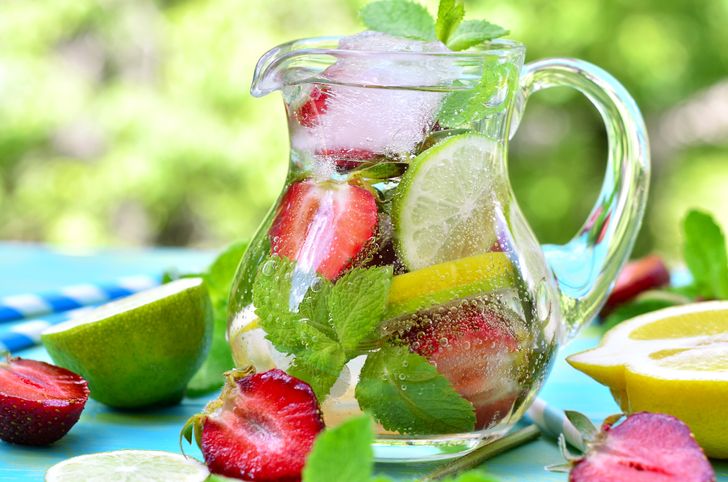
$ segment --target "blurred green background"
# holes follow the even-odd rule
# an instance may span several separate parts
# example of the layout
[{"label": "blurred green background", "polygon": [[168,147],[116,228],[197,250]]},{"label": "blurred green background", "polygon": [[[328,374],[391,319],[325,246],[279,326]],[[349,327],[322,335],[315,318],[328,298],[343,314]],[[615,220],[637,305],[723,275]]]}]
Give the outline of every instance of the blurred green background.
[{"label": "blurred green background", "polygon": [[[278,94],[255,100],[248,92],[255,61],[270,47],[292,38],[357,32],[357,11],[365,0],[0,0],[0,239],[38,241],[79,248],[84,247],[152,245],[216,246],[250,235],[280,190],[287,166],[287,136],[283,106]],[[647,219],[638,244],[637,255],[654,249],[674,258],[680,253],[679,223],[688,207],[703,207],[728,224],[728,85],[728,0],[465,0],[469,15],[485,17],[511,29],[511,37],[527,43],[529,60],[547,56],[576,56],[600,65],[620,79],[636,97],[650,129],[654,167]],[[605,142],[601,121],[586,100],[565,90],[551,90],[534,97],[511,148],[510,169],[514,189],[531,224],[542,242],[564,242],[578,229],[596,198],[604,170]],[[424,2],[434,12],[436,0]]]}]

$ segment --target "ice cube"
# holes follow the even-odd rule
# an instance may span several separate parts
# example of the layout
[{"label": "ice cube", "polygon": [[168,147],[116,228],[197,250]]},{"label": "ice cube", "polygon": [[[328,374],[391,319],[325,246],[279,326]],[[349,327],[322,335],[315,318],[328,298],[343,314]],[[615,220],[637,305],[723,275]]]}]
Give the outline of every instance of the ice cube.
[{"label": "ice cube", "polygon": [[[433,125],[444,94],[440,92],[406,89],[410,87],[432,87],[449,83],[459,76],[451,57],[397,55],[397,52],[432,53],[450,51],[440,41],[425,42],[394,37],[383,33],[369,31],[340,39],[341,55],[322,75],[332,83],[320,84],[326,99],[317,98],[315,103],[306,107],[305,122],[293,130],[293,147],[304,151],[336,157],[340,153],[362,152],[395,156],[410,152],[426,135]],[[310,114],[315,111],[315,120]]]}]

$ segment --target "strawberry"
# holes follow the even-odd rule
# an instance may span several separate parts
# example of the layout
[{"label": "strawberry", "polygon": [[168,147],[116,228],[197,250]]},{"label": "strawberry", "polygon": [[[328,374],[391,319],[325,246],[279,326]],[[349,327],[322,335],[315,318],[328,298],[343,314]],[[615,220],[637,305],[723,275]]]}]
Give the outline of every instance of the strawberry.
[{"label": "strawberry", "polygon": [[427,358],[451,383],[456,391],[474,405],[478,429],[492,426],[508,415],[519,393],[514,371],[515,353],[519,347],[516,337],[503,319],[494,312],[471,306],[466,303],[454,312],[430,315],[431,320],[413,328],[404,336],[411,350]]},{"label": "strawberry", "polygon": [[374,159],[377,155],[372,151],[364,149],[352,149],[326,149],[316,153],[327,159],[333,160],[334,165],[338,173],[345,173],[355,169],[367,161]]},{"label": "strawberry", "polygon": [[296,260],[304,270],[316,271],[330,280],[336,279],[351,263],[375,234],[378,218],[376,201],[373,194],[364,188],[345,183],[326,182],[322,183],[306,180],[292,184],[281,199],[276,217],[269,232],[272,253]]},{"label": "strawberry", "polygon": [[[567,452],[562,442],[562,447],[571,467],[569,482],[715,482],[714,470],[686,424],[673,416],[646,412],[630,414],[620,425],[615,425],[622,415],[610,417],[604,422],[600,433],[590,423],[586,430],[582,427],[586,440],[587,450],[584,455],[575,457]],[[578,414],[584,420],[589,420]]]},{"label": "strawberry", "polygon": [[325,112],[327,107],[327,100],[330,94],[328,88],[319,84],[315,84],[309,93],[307,100],[296,109],[294,114],[299,123],[305,127],[314,127],[318,122],[319,116]]},{"label": "strawberry", "polygon": [[28,445],[45,445],[53,443],[64,436],[78,420],[89,396],[88,384],[82,377],[68,370],[43,362],[17,358],[9,358],[4,362],[0,362],[0,439],[12,443]]},{"label": "strawberry", "polygon": [[614,288],[607,301],[602,311],[602,315],[606,315],[618,306],[634,298],[641,293],[648,290],[658,288],[669,284],[670,280],[670,274],[666,266],[660,257],[656,255],[652,255],[627,263],[619,275],[615,284]]},{"label": "strawberry", "polygon": [[205,461],[212,473],[252,481],[299,482],[306,458],[318,433],[324,429],[324,424],[316,397],[310,386],[278,369],[274,369],[263,373],[251,374],[251,370],[234,370],[226,374],[226,384],[219,398],[209,403],[202,414],[193,417],[183,430],[183,435],[191,442],[191,432],[194,431]]}]

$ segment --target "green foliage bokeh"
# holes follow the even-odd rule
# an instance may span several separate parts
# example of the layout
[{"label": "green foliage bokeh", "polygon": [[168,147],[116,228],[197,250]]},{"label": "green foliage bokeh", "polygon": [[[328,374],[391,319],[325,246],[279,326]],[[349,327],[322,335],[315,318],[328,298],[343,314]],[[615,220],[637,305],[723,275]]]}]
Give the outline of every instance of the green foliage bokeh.
[{"label": "green foliage bokeh", "polygon": [[[287,134],[282,103],[276,94],[256,100],[248,92],[255,62],[268,48],[293,38],[360,31],[356,15],[362,0],[6,0],[0,2],[0,239],[36,240],[71,246],[141,245],[145,244],[215,246],[250,235],[280,190],[287,166]],[[720,0],[473,0],[466,2],[467,11],[511,28],[511,36],[527,44],[529,60],[549,56],[574,56],[596,63],[618,77],[635,96],[647,120],[656,156],[648,217],[638,245],[638,252],[656,249],[672,256],[679,252],[678,221],[690,205],[712,211],[727,226],[728,126],[715,102],[728,109],[728,89],[720,90],[728,73],[728,3]],[[588,102],[564,89],[537,95],[530,103],[521,129],[511,146],[510,169],[515,191],[527,216],[542,242],[564,242],[580,227],[596,197],[604,170],[605,142],[602,123]],[[424,2],[434,12],[435,0]]]}]

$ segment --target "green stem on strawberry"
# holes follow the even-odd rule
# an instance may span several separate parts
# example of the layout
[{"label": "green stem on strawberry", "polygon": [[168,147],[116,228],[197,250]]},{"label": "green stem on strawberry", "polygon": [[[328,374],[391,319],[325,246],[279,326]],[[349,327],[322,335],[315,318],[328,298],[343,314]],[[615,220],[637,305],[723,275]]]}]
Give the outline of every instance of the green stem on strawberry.
[{"label": "green stem on strawberry", "polygon": [[431,472],[419,481],[422,482],[433,482],[458,473],[477,467],[485,461],[504,452],[520,446],[537,438],[540,434],[539,428],[534,425],[529,426],[505,436],[493,442],[488,443],[464,456],[440,467]]}]

